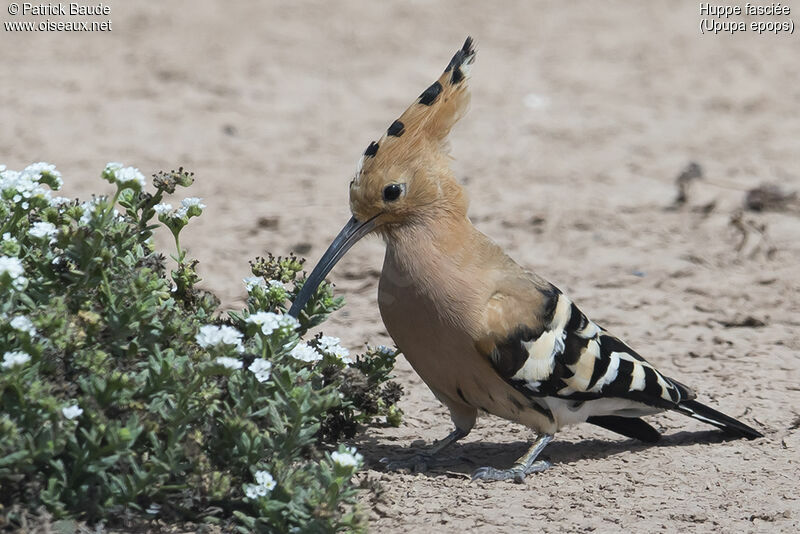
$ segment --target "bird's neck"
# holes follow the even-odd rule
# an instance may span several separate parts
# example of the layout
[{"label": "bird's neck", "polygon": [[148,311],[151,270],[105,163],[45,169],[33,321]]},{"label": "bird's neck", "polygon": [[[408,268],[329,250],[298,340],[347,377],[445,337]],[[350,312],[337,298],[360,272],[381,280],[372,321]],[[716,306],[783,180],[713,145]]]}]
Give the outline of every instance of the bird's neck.
[{"label": "bird's neck", "polygon": [[400,266],[410,274],[420,272],[427,276],[433,272],[431,262],[438,263],[444,261],[463,268],[469,256],[468,252],[478,232],[466,216],[458,213],[443,214],[413,223],[395,227],[384,232],[384,239],[387,245],[387,254]]},{"label": "bird's neck", "polygon": [[457,312],[463,314],[449,319],[460,322],[476,319],[463,316],[464,311],[480,309],[476,304],[484,298],[486,280],[480,276],[483,253],[482,247],[487,238],[476,229],[466,216],[453,216],[428,220],[425,224],[411,224],[396,228],[384,234],[387,245],[387,249],[382,276],[382,283],[397,293],[393,298],[403,298],[412,294],[436,307],[443,316]]}]

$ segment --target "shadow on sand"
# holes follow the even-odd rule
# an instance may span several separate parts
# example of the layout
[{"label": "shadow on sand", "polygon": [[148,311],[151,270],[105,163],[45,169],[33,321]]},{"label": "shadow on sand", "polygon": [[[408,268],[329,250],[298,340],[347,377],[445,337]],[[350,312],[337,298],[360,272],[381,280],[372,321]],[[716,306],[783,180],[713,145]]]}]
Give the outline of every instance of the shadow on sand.
[{"label": "shadow on sand", "polygon": [[[631,439],[616,441],[597,439],[590,439],[574,442],[559,442],[556,438],[541,454],[540,459],[548,460],[554,464],[570,464],[585,460],[601,459],[621,454],[632,453],[654,447],[681,447],[702,444],[720,443],[742,438],[731,436],[716,430],[682,431],[663,436],[658,443],[647,444]],[[430,464],[426,474],[435,477],[469,476],[477,467],[488,465],[497,468],[509,468],[528,448],[532,442],[515,441],[511,442],[482,441],[478,442],[457,443],[444,451]],[[378,470],[385,470],[383,459],[390,461],[401,461],[425,450],[426,446],[412,446],[388,443],[371,436],[365,436],[356,443],[358,450],[363,454],[368,467]]]}]

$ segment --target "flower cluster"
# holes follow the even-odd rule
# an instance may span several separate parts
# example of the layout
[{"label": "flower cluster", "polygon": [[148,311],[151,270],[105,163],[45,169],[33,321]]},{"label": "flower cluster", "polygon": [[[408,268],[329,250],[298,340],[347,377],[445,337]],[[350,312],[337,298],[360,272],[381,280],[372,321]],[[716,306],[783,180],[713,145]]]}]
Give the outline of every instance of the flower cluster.
[{"label": "flower cluster", "polygon": [[146,187],[146,181],[142,173],[136,167],[126,167],[122,164],[117,162],[108,162],[101,176],[108,181],[117,185],[120,190],[125,189],[132,189],[139,191]]},{"label": "flower cluster", "polygon": [[22,210],[27,210],[35,205],[42,206],[50,205],[52,200],[50,191],[42,187],[42,184],[47,185],[53,190],[59,190],[63,184],[60,172],[56,170],[54,165],[42,162],[29,165],[21,172],[7,170],[5,165],[0,165],[0,192],[3,198],[10,199]]},{"label": "flower cluster", "polygon": [[305,362],[314,362],[319,361],[324,357],[320,353],[306,343],[304,342],[300,342],[290,351],[290,356],[298,360]]},{"label": "flower cluster", "polygon": [[243,279],[248,295],[248,301],[257,308],[271,308],[282,305],[289,298],[289,293],[283,283],[277,279],[269,279],[270,276],[280,276],[281,273],[271,272],[266,273],[262,276],[252,276]]},{"label": "flower cluster", "polygon": [[12,328],[18,331],[26,333],[33,338],[37,333],[36,329],[33,324],[33,323],[28,317],[24,316],[16,316],[9,323]]},{"label": "flower cluster", "polygon": [[102,203],[103,199],[99,197],[94,197],[92,200],[81,202],[79,206],[81,216],[78,223],[83,226],[88,226],[92,221],[96,217],[105,213],[102,207]]},{"label": "flower cluster", "polygon": [[84,411],[77,405],[73,405],[66,407],[62,408],[62,413],[64,417],[71,420],[76,418],[80,416]]},{"label": "flower cluster", "polygon": [[271,474],[266,471],[256,471],[255,476],[256,484],[247,484],[245,487],[245,495],[250,499],[256,499],[268,495],[276,487],[276,482]]},{"label": "flower cluster", "polygon": [[257,358],[252,362],[248,368],[255,376],[258,381],[262,383],[269,379],[271,372],[272,365],[270,361],[262,358]]},{"label": "flower cluster", "polygon": [[344,447],[342,450],[331,453],[331,460],[337,465],[341,467],[354,468],[358,467],[363,462],[363,457],[361,454],[357,453],[355,447]]},{"label": "flower cluster", "polygon": [[264,289],[267,285],[263,277],[257,276],[250,276],[252,277],[247,277],[243,279],[245,285],[248,293],[252,291],[257,287]]},{"label": "flower cluster", "polygon": [[4,256],[0,256],[0,288],[8,284],[14,289],[22,291],[27,286],[28,280],[24,275],[25,271],[23,266],[21,260],[15,257]]},{"label": "flower cluster", "polygon": [[31,360],[31,356],[25,352],[19,351],[9,351],[4,353],[2,364],[0,364],[3,368],[10,368],[23,365]]},{"label": "flower cluster", "polygon": [[21,250],[19,242],[16,238],[11,236],[10,232],[5,232],[0,239],[0,255],[11,256],[17,256]]},{"label": "flower cluster", "polygon": [[341,341],[339,338],[331,336],[321,336],[318,341],[318,348],[324,353],[337,358],[346,363],[352,363],[350,356],[349,350],[341,346]]},{"label": "flower cluster", "polygon": [[382,355],[387,356],[392,356],[396,355],[398,351],[395,349],[388,347],[384,345],[378,345],[375,349],[376,352]]},{"label": "flower cluster", "polygon": [[226,357],[222,356],[215,359],[215,362],[219,364],[228,369],[237,370],[242,368],[243,364],[239,359],[230,357]]},{"label": "flower cluster", "polygon": [[285,335],[297,329],[300,325],[296,318],[286,315],[260,311],[250,315],[246,320],[247,323],[258,325],[262,334],[269,337],[274,331],[279,331]]},{"label": "flower cluster", "polygon": [[202,203],[202,199],[197,197],[191,197],[181,200],[181,206],[176,209],[169,203],[162,203],[156,204],[153,208],[158,216],[158,220],[167,226],[172,233],[176,241],[180,264],[185,253],[181,249],[178,238],[178,234],[188,223],[190,218],[200,216],[206,205]]},{"label": "flower cluster", "polygon": [[209,348],[221,345],[226,345],[233,346],[237,352],[243,352],[244,350],[242,343],[243,334],[235,328],[228,326],[205,325],[200,328],[196,338],[197,343],[204,348]]},{"label": "flower cluster", "polygon": [[206,207],[201,198],[195,197],[191,197],[181,200],[181,206],[176,209],[169,203],[161,203],[154,206],[154,209],[159,216],[159,220],[169,225],[170,222],[181,221],[185,226],[190,218],[200,216]]},{"label": "flower cluster", "polygon": [[51,243],[55,241],[54,237],[57,233],[57,229],[54,224],[47,222],[40,221],[32,224],[32,225],[28,233],[32,237],[38,239],[45,239],[49,238],[49,242]]}]

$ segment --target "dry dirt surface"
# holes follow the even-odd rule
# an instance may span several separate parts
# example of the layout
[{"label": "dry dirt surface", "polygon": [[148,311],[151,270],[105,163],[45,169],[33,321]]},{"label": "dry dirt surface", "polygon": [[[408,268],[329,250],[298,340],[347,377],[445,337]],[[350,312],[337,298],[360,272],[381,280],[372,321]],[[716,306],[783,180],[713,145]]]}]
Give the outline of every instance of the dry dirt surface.
[{"label": "dry dirt surface", "polygon": [[[662,371],[697,389],[700,399],[760,429],[767,437],[754,441],[727,441],[702,423],[670,413],[648,419],[666,435],[657,446],[644,446],[587,425],[566,429],[543,453],[555,465],[524,483],[470,483],[469,472],[481,465],[508,466],[532,438],[528,430],[487,415],[449,455],[455,465],[421,474],[383,472],[380,457],[398,457],[451,431],[449,417],[403,360],[396,375],[405,388],[403,427],[370,430],[356,441],[370,468],[362,475],[379,489],[363,497],[372,532],[797,532],[800,528],[800,216],[795,198],[762,203],[762,211],[742,210],[748,191],[768,182],[788,193],[800,188],[800,35],[701,34],[699,2],[682,0],[467,3],[462,1],[314,2],[175,0],[168,2],[110,2],[112,32],[0,32],[0,160],[14,170],[41,159],[55,164],[65,175],[67,196],[107,190],[97,176],[107,161],[122,161],[150,173],[183,165],[199,176],[193,192],[208,204],[205,214],[183,234],[191,253],[201,261],[203,281],[232,308],[241,305],[250,257],[299,251],[314,263],[348,216],[347,187],[361,152],[439,73],[469,33],[480,49],[472,77],[473,109],[452,132],[454,168],[471,196],[470,218],[521,263],[553,281],[598,322],[624,338]],[[324,328],[356,350],[365,342],[389,344],[375,301],[384,245],[374,238],[356,246],[330,276],[349,303]],[[686,181],[685,202],[676,205],[676,179],[691,161],[700,166],[702,177]],[[49,17],[10,17],[4,0],[0,20],[41,20]],[[800,22],[800,6],[792,5],[791,18]]]}]

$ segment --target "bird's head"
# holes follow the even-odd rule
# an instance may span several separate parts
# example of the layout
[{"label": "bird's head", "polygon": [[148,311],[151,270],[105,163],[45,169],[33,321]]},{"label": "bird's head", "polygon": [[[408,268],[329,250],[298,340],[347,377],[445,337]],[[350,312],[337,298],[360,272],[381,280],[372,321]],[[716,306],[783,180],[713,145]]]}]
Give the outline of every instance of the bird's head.
[{"label": "bird's head", "polygon": [[296,317],[327,274],[354,243],[371,232],[378,232],[386,236],[408,225],[420,224],[447,215],[466,216],[467,201],[463,191],[450,170],[447,137],[452,127],[466,112],[470,99],[468,85],[469,71],[476,54],[472,38],[468,37],[463,46],[453,57],[442,75],[422,93],[402,115],[390,125],[381,138],[369,145],[360,159],[356,173],[350,184],[350,207],[353,216],[334,240],[306,281],[289,312]]}]

